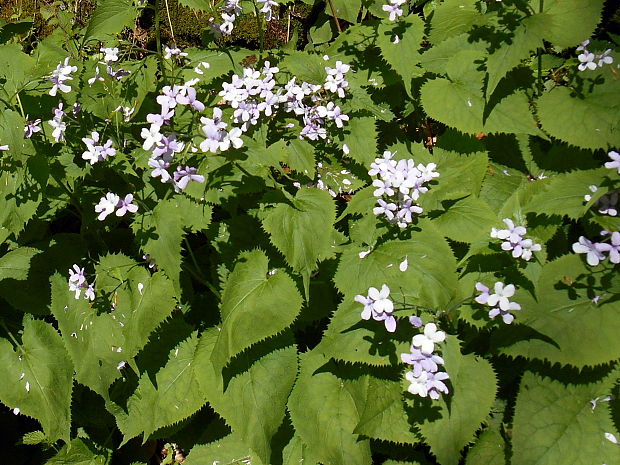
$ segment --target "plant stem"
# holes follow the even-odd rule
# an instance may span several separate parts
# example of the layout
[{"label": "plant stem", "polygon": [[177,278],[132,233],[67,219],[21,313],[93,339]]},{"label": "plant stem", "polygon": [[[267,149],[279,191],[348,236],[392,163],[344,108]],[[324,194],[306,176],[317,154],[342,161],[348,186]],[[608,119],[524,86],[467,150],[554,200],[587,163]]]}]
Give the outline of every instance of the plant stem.
[{"label": "plant stem", "polygon": [[329,4],[335,23],[337,30],[340,33],[342,33],[342,30],[338,19],[336,14],[336,10],[334,5],[333,0],[328,0]]},{"label": "plant stem", "polygon": [[254,3],[253,1],[256,17],[257,26],[259,31],[259,38],[260,52],[262,53],[264,50],[264,31],[263,29],[259,11],[255,0]]},{"label": "plant stem", "polygon": [[[537,79],[538,95],[541,96],[543,92],[542,73],[542,48],[539,47],[537,50]],[[539,13],[543,13],[543,4],[544,0],[539,0]]]},{"label": "plant stem", "polygon": [[155,0],[155,22],[156,38],[156,42],[158,58],[163,79],[167,84],[167,80],[165,68],[165,64],[163,58],[161,42],[160,17],[159,19],[160,0]]}]

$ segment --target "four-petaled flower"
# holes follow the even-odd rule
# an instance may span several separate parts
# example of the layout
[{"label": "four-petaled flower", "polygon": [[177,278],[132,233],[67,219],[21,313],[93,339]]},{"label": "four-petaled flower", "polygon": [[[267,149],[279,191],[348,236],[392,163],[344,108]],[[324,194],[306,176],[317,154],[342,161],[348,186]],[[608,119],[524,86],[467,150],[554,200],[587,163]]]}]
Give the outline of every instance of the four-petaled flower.
[{"label": "four-petaled flower", "polygon": [[412,345],[419,348],[423,354],[431,354],[434,349],[434,344],[442,342],[445,340],[446,336],[445,332],[437,330],[437,327],[435,323],[427,323],[424,328],[424,333],[413,336],[412,341]]}]

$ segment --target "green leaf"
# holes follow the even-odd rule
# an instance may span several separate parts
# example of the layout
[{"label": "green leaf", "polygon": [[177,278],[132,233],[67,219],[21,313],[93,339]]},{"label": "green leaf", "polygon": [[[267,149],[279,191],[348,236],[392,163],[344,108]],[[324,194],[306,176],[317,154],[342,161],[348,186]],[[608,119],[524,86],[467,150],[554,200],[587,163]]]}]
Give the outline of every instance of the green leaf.
[{"label": "green leaf", "polygon": [[248,464],[257,465],[263,465],[257,454],[245,443],[239,435],[233,433],[217,441],[207,444],[200,444],[193,447],[185,460],[184,465],[203,465],[215,462],[224,465],[244,465]]},{"label": "green leaf", "polygon": [[41,250],[29,247],[21,247],[9,252],[0,258],[0,280],[6,279],[8,278],[18,280],[26,280],[28,277],[31,261],[33,257],[41,253]]},{"label": "green leaf", "polygon": [[263,221],[263,228],[269,233],[271,241],[284,256],[287,262],[294,270],[302,275],[307,298],[310,274],[318,268],[318,262],[331,256],[334,244],[335,232],[333,225],[335,221],[335,207],[333,199],[326,191],[310,188],[302,188],[297,193],[292,205],[281,203],[268,211]]},{"label": "green leaf", "polygon": [[453,82],[444,78],[436,78],[425,83],[421,89],[421,103],[430,117],[466,133],[522,133],[536,135],[541,134],[530,110],[528,99],[524,92],[518,91],[505,97],[496,104],[485,117],[487,110],[482,94],[482,82],[480,78],[480,87],[474,90],[468,82]]},{"label": "green leaf", "polygon": [[417,444],[422,440],[411,427],[403,400],[403,388],[401,382],[381,379],[369,376],[365,376],[360,380],[363,396],[354,396],[360,415],[360,420],[354,432],[375,439],[403,444]]},{"label": "green leaf", "polygon": [[437,44],[451,37],[467,32],[474,25],[482,25],[486,22],[485,18],[477,9],[477,2],[474,0],[446,0],[435,8],[431,20],[431,25],[430,40],[433,44]]},{"label": "green leaf", "polygon": [[368,165],[373,161],[377,155],[377,139],[378,133],[376,125],[376,118],[370,116],[350,115],[351,117],[344,128],[344,133],[338,135],[339,144],[342,148],[345,144],[350,152],[346,155],[361,164]]},{"label": "green leaf", "polygon": [[329,62],[325,61],[322,57],[314,53],[296,51],[287,53],[286,57],[279,63],[279,68],[283,71],[287,72],[292,76],[297,77],[298,82],[301,81],[318,84],[324,82],[327,75],[324,67],[329,66]]},{"label": "green leaf", "polygon": [[494,428],[487,428],[481,433],[476,442],[468,451],[467,456],[466,465],[506,465],[506,444],[500,432]]},{"label": "green leaf", "polygon": [[[587,39],[591,37],[600,21],[604,0],[548,0],[544,2],[543,12],[551,17],[551,22],[545,35],[545,39],[557,47],[564,48],[575,46]],[[536,2],[534,5],[538,6]]]},{"label": "green leaf", "polygon": [[609,70],[605,70],[605,82],[594,86],[594,90],[590,93],[573,97],[569,88],[559,86],[544,94],[538,100],[537,105],[539,118],[543,129],[554,137],[578,147],[594,150],[620,146],[620,124],[616,115],[620,110],[620,104],[616,97],[620,91],[620,80],[614,81]]},{"label": "green leaf", "polygon": [[[434,46],[427,49],[420,57],[421,66],[432,73],[441,74],[447,73],[448,65],[454,62],[455,57],[464,52],[476,52],[477,56],[482,57],[485,53],[484,42],[469,42],[469,34],[460,34],[460,35],[449,38]],[[470,61],[469,66],[473,64]]]},{"label": "green leaf", "polygon": [[61,439],[68,442],[70,438],[71,418],[71,398],[73,382],[73,370],[61,338],[53,326],[43,321],[25,318],[21,345],[15,348],[6,339],[0,339],[0,377],[3,381],[0,385],[0,401],[10,408],[19,408],[22,414],[33,417],[39,421],[46,436],[52,442]]},{"label": "green leaf", "polygon": [[97,451],[84,440],[80,438],[76,438],[63,445],[59,452],[45,463],[45,465],[106,465],[108,457]]},{"label": "green leaf", "polygon": [[[227,383],[225,391],[221,374],[212,365],[201,368],[197,373],[198,385],[215,411],[224,418],[235,434],[239,435],[248,446],[255,451],[264,463],[269,463],[271,456],[271,443],[285,416],[287,401],[297,374],[297,351],[294,345],[279,347],[273,343],[267,343],[256,351],[248,351],[238,357],[231,368],[235,374]],[[207,360],[216,343],[219,331],[215,327],[202,335],[199,350],[204,352]]]},{"label": "green leaf", "polygon": [[605,168],[589,170],[578,170],[553,176],[536,182],[543,190],[530,197],[525,210],[541,214],[565,215],[572,219],[579,219],[587,212],[586,203],[583,197],[587,194],[592,194],[587,187],[591,185],[600,186],[609,171]]},{"label": "green leaf", "polygon": [[133,25],[137,15],[138,10],[132,0],[99,0],[97,6],[90,19],[84,34],[83,43],[91,39],[109,39],[122,31],[125,27],[129,27]]},{"label": "green leaf", "polygon": [[275,274],[269,276],[268,259],[262,251],[254,250],[240,255],[236,265],[226,282],[222,295],[221,311],[222,324],[211,358],[217,370],[221,370],[232,358],[254,344],[278,333],[292,324],[301,309],[302,299],[292,278],[283,270],[276,270]]},{"label": "green leaf", "polygon": [[522,60],[529,59],[532,51],[543,45],[543,38],[548,30],[552,21],[548,15],[540,14],[528,16],[523,19],[512,33],[512,37],[501,44],[499,48],[489,55],[487,62],[488,81],[486,89],[486,95],[489,96],[493,93],[501,79],[511,70],[520,64]]},{"label": "green leaf", "polygon": [[319,461],[311,455],[308,446],[305,445],[299,436],[295,435],[285,447],[282,454],[283,458],[283,465],[289,465],[310,464],[318,464]]},{"label": "green leaf", "polygon": [[494,402],[497,387],[495,374],[489,362],[472,354],[466,355],[461,354],[458,341],[455,337],[449,336],[443,348],[442,355],[445,361],[445,371],[450,375],[450,396],[443,395],[438,401],[433,403],[433,407],[438,407],[439,411],[430,418],[423,421],[419,426],[420,431],[441,465],[455,465],[459,463],[462,449],[474,439],[475,434],[489,413]]},{"label": "green leaf", "polygon": [[[536,300],[526,292],[517,290],[515,301],[519,302],[522,308],[518,316],[521,323],[535,331],[520,336],[516,333],[497,332],[494,336],[495,343],[501,352],[513,356],[523,356],[529,359],[540,359],[555,363],[568,364],[579,367],[602,364],[620,358],[620,342],[617,337],[617,329],[620,325],[620,302],[612,299],[604,300],[608,295],[606,280],[614,274],[611,270],[606,278],[604,273],[592,274],[583,257],[571,254],[545,264],[536,286]],[[597,295],[604,297],[596,305],[591,299]],[[584,342],[584,334],[597,335]]]},{"label": "green leaf", "polygon": [[[420,17],[416,15],[405,16],[398,22],[390,22],[384,21],[379,24],[377,31],[377,44],[381,51],[382,56],[392,69],[398,73],[402,78],[409,96],[413,97],[411,89],[411,81],[413,77],[423,74],[422,70],[416,67],[420,56],[418,52],[424,35],[424,23]],[[398,43],[393,43],[396,35],[399,39]],[[408,60],[402,60],[405,55]]]},{"label": "green leaf", "polygon": [[593,409],[590,401],[597,397],[609,395],[618,375],[616,371],[609,377],[598,382],[579,384],[568,384],[537,375],[531,372],[526,372],[521,381],[521,385],[515,407],[512,438],[512,465],[554,465],[561,464],[588,465],[602,463],[610,465],[620,463],[619,447],[605,438],[604,433],[608,432],[620,436],[611,419],[607,404],[601,403]]},{"label": "green leaf", "polygon": [[441,232],[445,236],[456,241],[471,243],[488,236],[492,227],[496,226],[498,222],[498,217],[484,201],[478,198],[471,196],[458,201],[449,207],[447,211],[433,221],[435,225]]},{"label": "green leaf", "polygon": [[288,166],[293,170],[299,173],[305,174],[307,176],[311,179],[313,179],[315,175],[315,168],[314,147],[306,141],[296,139],[288,142]]},{"label": "green leaf", "polygon": [[207,0],[179,0],[180,4],[191,8],[203,11],[212,11],[213,9],[211,3]]},{"label": "green leaf", "polygon": [[160,428],[174,424],[188,417],[200,409],[204,404],[206,400],[201,390],[196,388],[197,380],[197,372],[203,368],[208,361],[197,349],[199,340],[195,331],[191,336],[180,343],[175,349],[170,352],[167,364],[156,373],[154,384],[148,373],[143,373],[140,378],[138,387],[127,403],[127,414],[117,414],[117,423],[124,435],[123,443],[142,433],[145,442],[152,433]]},{"label": "green leaf", "polygon": [[369,441],[358,437],[354,430],[360,419],[356,405],[348,389],[353,381],[339,379],[332,373],[319,370],[328,360],[313,351],[300,355],[301,371],[290,397],[288,406],[292,422],[297,433],[308,447],[310,453],[316,456],[321,462],[332,465],[364,464],[371,463]]},{"label": "green leaf", "polygon": [[328,327],[323,336],[320,343],[315,349],[327,357],[352,363],[360,363],[375,366],[392,366],[398,364],[400,353],[408,352],[411,342],[410,330],[401,330],[401,328],[408,328],[408,323],[397,327],[397,333],[387,333],[382,322],[370,321],[366,322],[361,319],[362,306],[351,299],[345,298],[333,315]]},{"label": "green leaf", "polygon": [[345,20],[350,23],[355,24],[357,21],[358,14],[360,9],[362,5],[362,0],[332,0],[334,5],[335,13],[331,10],[329,2],[326,4],[325,11],[326,14],[332,16],[336,16]]},{"label": "green leaf", "polygon": [[[395,299],[439,309],[448,304],[457,287],[456,262],[451,250],[444,238],[429,222],[420,222],[421,231],[413,233],[411,239],[404,241],[389,241],[377,247],[363,259],[358,256],[359,249],[350,249],[342,254],[334,280],[338,289],[345,295],[345,299],[353,300],[356,294],[366,295],[370,286],[380,288],[383,283],[387,283],[392,291],[391,296]],[[406,272],[399,271],[399,265],[406,257],[408,261],[408,268]]]}]

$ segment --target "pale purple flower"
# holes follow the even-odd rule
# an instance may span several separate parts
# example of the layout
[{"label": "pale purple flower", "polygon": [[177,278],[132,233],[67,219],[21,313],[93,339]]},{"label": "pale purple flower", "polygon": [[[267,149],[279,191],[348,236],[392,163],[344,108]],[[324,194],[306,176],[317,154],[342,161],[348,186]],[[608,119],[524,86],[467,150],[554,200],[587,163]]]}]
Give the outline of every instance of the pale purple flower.
[{"label": "pale purple flower", "polygon": [[170,166],[170,163],[168,163],[163,160],[159,159],[152,158],[148,160],[148,165],[154,169],[150,172],[152,177],[161,177],[161,182],[165,183],[169,182],[172,178],[167,170]]},{"label": "pale purple flower", "polygon": [[138,210],[138,206],[132,203],[133,199],[133,194],[127,194],[124,199],[120,199],[116,206],[118,208],[115,215],[120,217],[124,216],[127,212],[134,213]]},{"label": "pale purple flower", "polygon": [[427,380],[428,382],[428,374],[425,370],[419,376],[415,376],[413,371],[408,371],[405,376],[410,383],[407,391],[414,395],[418,395],[421,397],[427,397],[428,393]]},{"label": "pale purple flower", "polygon": [[580,254],[586,254],[586,259],[588,264],[592,266],[597,266],[602,259],[604,261],[605,255],[596,248],[597,243],[592,243],[590,240],[583,236],[580,236],[578,242],[572,244],[572,248],[575,253]]},{"label": "pale purple flower", "polygon": [[435,400],[439,399],[441,393],[448,394],[449,390],[443,381],[449,379],[449,375],[444,372],[438,372],[436,373],[428,373],[427,383],[427,387],[428,395],[431,399]]},{"label": "pale purple flower", "polygon": [[259,11],[265,14],[265,17],[266,21],[270,21],[275,18],[271,8],[279,6],[277,2],[273,0],[257,0],[257,3],[263,4]]},{"label": "pale purple flower", "polygon": [[436,344],[444,341],[446,337],[445,332],[437,330],[437,327],[435,323],[427,323],[424,328],[424,333],[413,336],[412,341],[412,345],[420,348],[421,352],[425,354],[431,354],[434,349],[434,344]]},{"label": "pale purple flower", "polygon": [[411,316],[409,319],[410,322],[414,327],[419,328],[423,326],[423,322],[421,318],[418,316]]},{"label": "pale purple flower", "polygon": [[615,151],[611,151],[607,153],[609,157],[612,161],[608,162],[606,162],[604,166],[609,169],[617,169],[619,175],[620,173],[620,154]]},{"label": "pale purple flower", "polygon": [[193,167],[185,166],[183,169],[180,165],[174,173],[174,178],[175,186],[180,190],[184,190],[187,186],[190,181],[194,181],[200,183],[204,183],[205,178],[201,175],[197,174],[197,169]]},{"label": "pale purple flower", "polygon": [[33,121],[32,122],[28,121],[24,129],[25,135],[24,137],[27,139],[31,138],[34,134],[41,131],[42,129],[40,125],[41,121],[41,119],[37,119]]},{"label": "pale purple flower", "polygon": [[110,192],[108,192],[105,196],[101,198],[99,202],[95,207],[95,212],[100,213],[98,216],[98,220],[103,221],[109,214],[113,213],[120,200],[119,196]]},{"label": "pale purple flower", "polygon": [[63,63],[57,65],[57,67],[48,78],[53,84],[52,88],[49,92],[49,95],[56,96],[58,90],[64,93],[67,93],[71,91],[71,87],[64,82],[74,79],[73,78],[70,73],[77,72],[77,66],[70,66],[69,63],[70,58],[66,57]]},{"label": "pale purple flower", "polygon": [[84,293],[84,297],[85,299],[93,301],[95,299],[94,286],[93,284],[89,284],[86,289]]},{"label": "pale purple flower", "polygon": [[96,66],[95,72],[95,76],[91,78],[89,78],[87,82],[88,82],[89,86],[92,86],[96,81],[100,81],[102,82],[106,80],[101,76],[99,68],[99,66]]},{"label": "pale purple flower", "polygon": [[184,57],[188,56],[188,54],[180,49],[176,47],[176,45],[172,47],[165,46],[164,49],[164,53],[165,51],[164,57],[165,59],[169,59],[173,57],[173,56]]},{"label": "pale purple flower", "polygon": [[401,360],[405,363],[413,366],[413,370],[414,376],[419,377],[423,371],[430,372],[436,372],[438,369],[438,365],[443,365],[444,361],[443,358],[435,354],[425,354],[420,349],[415,347],[412,345],[410,349],[410,353],[401,353]]},{"label": "pale purple flower", "polygon": [[603,253],[605,252],[609,253],[609,258],[610,262],[616,264],[620,263],[620,232],[616,231],[611,234],[611,243],[597,243],[593,245],[597,252]]},{"label": "pale purple flower", "polygon": [[75,283],[76,285],[80,285],[84,283],[86,279],[84,275],[84,268],[80,268],[77,264],[74,264],[72,268],[74,269],[69,269],[69,282]]},{"label": "pale purple flower", "polygon": [[355,301],[364,305],[364,309],[361,315],[362,319],[367,320],[372,317],[375,321],[384,321],[388,332],[394,332],[396,329],[396,320],[392,314],[393,310],[394,310],[393,303],[389,298],[390,290],[386,284],[382,284],[381,291],[371,286],[368,291],[368,296],[358,295],[355,296]]},{"label": "pale purple flower", "polygon": [[185,95],[180,94],[176,96],[176,101],[181,105],[189,105],[197,111],[203,111],[205,108],[204,104],[196,99],[196,89],[190,86],[186,88]]},{"label": "pale purple flower", "polygon": [[403,15],[403,10],[399,7],[406,3],[406,0],[390,0],[389,4],[382,6],[382,10],[388,12],[390,21],[395,21],[396,18]]}]

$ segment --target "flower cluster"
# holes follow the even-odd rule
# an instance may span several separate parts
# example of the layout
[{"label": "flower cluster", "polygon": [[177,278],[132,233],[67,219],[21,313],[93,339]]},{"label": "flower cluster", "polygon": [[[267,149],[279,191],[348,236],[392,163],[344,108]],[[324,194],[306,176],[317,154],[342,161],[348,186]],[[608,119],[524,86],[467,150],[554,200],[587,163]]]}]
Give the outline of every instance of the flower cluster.
[{"label": "flower cluster", "polygon": [[481,293],[474,300],[480,304],[487,305],[492,308],[489,312],[489,317],[494,318],[500,314],[505,324],[511,324],[514,319],[514,315],[509,312],[521,310],[521,306],[517,302],[512,302],[508,299],[513,296],[515,292],[515,286],[511,284],[505,285],[501,282],[496,282],[494,286],[494,293],[491,295],[489,288],[482,283],[478,282],[475,286],[476,290]]},{"label": "flower cluster", "polygon": [[59,101],[58,107],[54,109],[54,116],[52,120],[48,121],[48,123],[53,129],[52,136],[56,142],[64,141],[64,135],[66,128],[66,124],[62,119],[67,115],[63,110],[63,103]]},{"label": "flower cluster", "polygon": [[89,161],[92,166],[99,161],[103,161],[108,157],[116,156],[116,150],[112,146],[113,142],[109,138],[104,145],[97,145],[100,138],[99,132],[93,131],[90,138],[82,138],[82,141],[87,145],[87,150],[83,152],[82,157],[85,160]]},{"label": "flower cluster", "polygon": [[242,77],[233,74],[231,81],[223,84],[223,89],[219,94],[233,109],[233,120],[240,127],[232,129],[229,133],[225,130],[225,124],[221,120],[221,111],[211,119],[205,119],[203,131],[207,137],[205,144],[210,151],[225,150],[231,145],[226,138],[227,134],[234,134],[237,138],[252,126],[258,124],[260,116],[271,117],[279,108],[302,118],[304,126],[300,133],[300,138],[315,140],[327,138],[326,122],[331,121],[340,129],[349,118],[337,105],[328,98],[330,93],[336,94],[341,98],[345,98],[345,90],[348,86],[345,74],[350,70],[350,66],[337,60],[335,68],[325,67],[327,78],[323,85],[302,82],[298,84],[295,77],[288,81],[284,87],[278,87],[274,76],[279,72],[279,67],[272,67],[269,61],[265,61],[262,71],[249,68],[244,68]]},{"label": "flower cluster", "polygon": [[422,213],[423,209],[415,203],[421,194],[427,193],[428,189],[425,185],[440,175],[435,171],[436,163],[430,163],[426,165],[420,164],[416,166],[413,159],[404,159],[397,162],[391,158],[396,154],[389,151],[385,151],[382,158],[376,158],[369,171],[369,175],[379,177],[371,183],[376,187],[373,195],[378,198],[378,206],[373,209],[374,215],[384,215],[392,223],[396,223],[400,228],[405,228],[414,220],[412,215]]},{"label": "flower cluster", "polygon": [[74,79],[73,78],[70,73],[77,72],[77,66],[70,66],[69,63],[70,58],[66,57],[63,63],[58,64],[56,69],[52,73],[48,79],[53,83],[52,89],[48,92],[50,96],[56,96],[59,89],[62,93],[67,93],[71,91],[71,86],[64,82]]},{"label": "flower cluster", "polygon": [[[116,71],[111,65],[118,60],[119,49],[115,47],[113,48],[106,48],[100,48],[100,50],[104,55],[103,61],[100,61],[99,64],[105,65],[108,75],[119,81],[124,77],[130,74],[131,72],[120,68]],[[100,73],[100,69],[98,64],[95,69],[95,76],[87,80],[91,87],[96,81],[105,81],[104,77]]]},{"label": "flower cluster", "polygon": [[[402,17],[403,13],[401,6],[406,3],[407,0],[389,0],[388,4],[382,6],[382,10],[389,13],[389,20],[394,22],[397,17]],[[394,42],[398,44],[398,41]]]},{"label": "flower cluster", "polygon": [[[604,236],[610,235],[611,240],[610,243],[602,242],[594,243],[584,236],[580,236],[578,242],[572,244],[572,248],[575,253],[580,254],[586,254],[587,263],[592,266],[596,266],[602,261],[608,258],[610,262],[616,264],[620,263],[620,232],[601,231],[601,235]],[[608,257],[605,254],[608,253]]]},{"label": "flower cluster", "polygon": [[446,337],[445,332],[437,330],[437,325],[433,323],[429,323],[424,326],[423,333],[413,336],[410,352],[401,354],[402,361],[407,364],[412,365],[413,369],[407,372],[405,376],[410,383],[408,390],[411,394],[423,397],[429,397],[435,400],[439,399],[440,393],[449,394],[448,388],[443,381],[449,379],[449,375],[445,372],[439,372],[439,366],[444,364],[444,359],[435,353],[435,345],[444,341]]},{"label": "flower cluster", "polygon": [[612,50],[608,49],[601,54],[595,54],[589,51],[587,47],[591,41],[586,40],[575,50],[583,52],[577,56],[580,63],[578,68],[581,72],[587,69],[594,70],[604,65],[613,63],[613,58],[610,54]]},{"label": "flower cluster", "polygon": [[43,129],[40,127],[41,119],[37,119],[33,121],[29,121],[28,119],[28,115],[26,116],[27,122],[25,128],[24,126],[24,131],[25,133],[24,138],[29,139],[36,133],[41,131]]},{"label": "flower cluster", "polygon": [[147,121],[151,124],[149,128],[143,128],[140,135],[144,140],[142,148],[153,152],[147,164],[152,168],[151,176],[160,178],[162,183],[172,183],[176,192],[186,188],[189,181],[204,182],[204,177],[197,174],[196,168],[190,167],[178,167],[172,176],[168,170],[173,162],[175,154],[183,152],[186,144],[181,141],[177,140],[177,136],[174,132],[166,136],[161,132],[163,127],[169,125],[178,106],[187,106],[198,112],[202,111],[206,108],[203,103],[197,99],[197,92],[194,86],[198,83],[198,79],[194,79],[181,85],[166,86],[162,89],[162,93],[156,99],[160,106],[160,113],[147,114]]},{"label": "flower cluster", "polygon": [[174,56],[181,58],[189,56],[188,55],[188,53],[184,52],[180,49],[176,47],[176,45],[175,44],[172,48],[168,46],[164,46],[164,59],[170,59]]},{"label": "flower cluster", "polygon": [[[243,11],[243,9],[240,4],[240,0],[226,0],[224,6],[220,7],[222,23],[216,23],[213,17],[209,19],[211,26],[211,33],[216,37],[223,35],[231,35],[234,28],[234,21],[240,16]],[[257,0],[257,2],[260,6],[259,12],[264,14],[266,21],[270,21],[278,18],[273,12],[273,8],[279,5],[275,0]]]},{"label": "flower cluster", "polygon": [[132,203],[133,201],[133,194],[127,194],[124,199],[122,199],[114,193],[108,192],[105,196],[101,198],[99,202],[95,207],[95,212],[99,213],[98,220],[102,221],[111,213],[115,212],[116,216],[123,217],[127,212],[134,213],[138,210],[138,206]]},{"label": "flower cluster", "polygon": [[521,258],[527,261],[531,259],[533,252],[541,250],[541,245],[535,243],[530,239],[524,239],[523,236],[527,233],[527,229],[522,226],[515,226],[514,222],[510,219],[506,218],[503,221],[507,227],[507,229],[500,229],[492,228],[490,235],[493,238],[501,239],[503,241],[501,245],[502,250],[508,251],[512,250],[512,256],[515,258]]},{"label": "flower cluster", "polygon": [[368,291],[368,296],[358,295],[355,296],[355,301],[364,305],[364,308],[361,315],[362,319],[367,320],[371,318],[377,321],[384,321],[387,332],[394,332],[396,329],[396,320],[392,313],[394,310],[393,302],[389,299],[390,291],[389,287],[384,283],[380,291],[374,287],[370,287]]},{"label": "flower cluster", "polygon": [[94,300],[95,296],[94,291],[94,285],[87,282],[84,273],[84,268],[80,268],[77,264],[73,264],[73,269],[69,269],[69,290],[75,292],[75,299],[79,299],[81,293],[84,289],[84,298],[88,300]]}]

